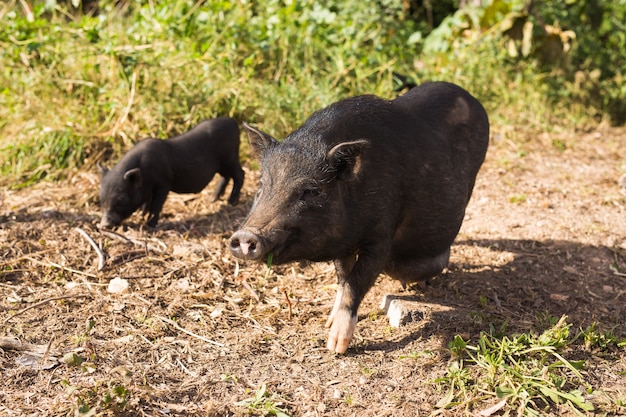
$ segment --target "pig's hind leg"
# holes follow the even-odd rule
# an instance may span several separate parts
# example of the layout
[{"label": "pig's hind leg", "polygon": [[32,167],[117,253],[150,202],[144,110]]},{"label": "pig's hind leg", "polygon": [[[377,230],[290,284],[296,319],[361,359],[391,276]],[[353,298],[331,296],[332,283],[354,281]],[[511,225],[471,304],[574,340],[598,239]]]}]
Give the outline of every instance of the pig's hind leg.
[{"label": "pig's hind leg", "polygon": [[229,198],[228,203],[232,205],[236,205],[238,203],[241,189],[243,185],[244,179],[244,172],[239,165],[234,170],[232,177],[233,179],[233,187]]},{"label": "pig's hind leg", "polygon": [[214,202],[218,200],[224,193],[228,183],[229,180],[230,179],[224,176],[221,176],[217,187],[214,192],[212,196],[212,202]]},{"label": "pig's hind leg", "polygon": [[213,202],[218,200],[224,193],[230,178],[234,179],[233,180],[233,187],[230,195],[228,200],[228,204],[235,205],[239,202],[240,191],[242,187],[244,179],[244,174],[243,170],[239,167],[230,169],[227,173],[226,171],[222,173],[220,171],[221,178],[216,189],[213,194]]}]

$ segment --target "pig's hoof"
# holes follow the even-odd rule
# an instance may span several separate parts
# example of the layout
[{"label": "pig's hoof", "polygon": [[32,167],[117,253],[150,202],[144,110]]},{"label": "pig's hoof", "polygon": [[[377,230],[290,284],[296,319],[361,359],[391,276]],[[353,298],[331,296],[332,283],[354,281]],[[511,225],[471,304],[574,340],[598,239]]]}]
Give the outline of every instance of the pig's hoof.
[{"label": "pig's hoof", "polygon": [[342,339],[343,340],[338,340],[334,338],[329,336],[329,338],[327,344],[327,349],[338,354],[342,354],[346,352],[350,343],[350,340]]},{"label": "pig's hoof", "polygon": [[350,344],[356,326],[357,318],[356,316],[351,316],[350,311],[339,311],[332,319],[332,324],[330,328],[328,341],[327,344],[327,349],[336,353],[342,354],[346,352]]}]

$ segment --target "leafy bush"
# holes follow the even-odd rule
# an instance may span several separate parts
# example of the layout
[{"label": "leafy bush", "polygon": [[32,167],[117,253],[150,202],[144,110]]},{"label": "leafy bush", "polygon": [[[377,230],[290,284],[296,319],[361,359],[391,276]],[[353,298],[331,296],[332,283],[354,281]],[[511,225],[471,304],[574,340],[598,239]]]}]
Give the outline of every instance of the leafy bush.
[{"label": "leafy bush", "polygon": [[[269,0],[265,2],[212,0],[201,2],[170,0],[156,2],[101,0],[103,1],[36,1],[30,10],[27,2],[11,2],[0,5],[0,19],[5,30],[0,31],[0,168],[5,183],[16,185],[64,175],[66,168],[92,169],[98,160],[118,157],[142,136],[167,137],[184,131],[203,118],[226,115],[251,122],[281,138],[317,109],[350,95],[369,93],[392,98],[403,84],[440,78],[461,84],[485,103],[493,123],[550,128],[559,125],[582,125],[609,115],[614,123],[623,123],[626,92],[623,81],[626,5],[624,1],[570,0],[563,2],[536,2],[531,8],[522,0],[490,0],[482,7],[468,7],[457,10],[454,0],[408,8],[402,0],[356,0],[319,2],[312,0]],[[560,59],[550,64],[541,53],[543,28],[550,25],[556,35],[572,34]],[[244,144],[241,155],[246,159],[248,152]]]},{"label": "leafy bush", "polygon": [[[369,92],[391,95],[394,63],[407,59],[404,39],[412,31],[410,22],[403,21],[401,0],[376,2],[329,2],[323,6],[313,1],[267,1],[261,8],[253,2],[210,1],[202,3],[174,0],[160,2],[126,2],[120,7],[114,2],[101,1],[98,15],[84,15],[71,4],[60,3],[51,9],[39,1],[32,10],[24,10],[15,4],[4,6],[0,15],[7,30],[0,34],[0,58],[4,64],[0,79],[3,90],[0,114],[3,141],[1,148],[3,174],[13,180],[25,182],[62,174],[61,168],[85,165],[88,169],[104,155],[117,156],[143,136],[169,136],[185,130],[203,118],[226,115],[258,124],[279,136],[285,134],[317,109],[347,95]],[[41,145],[53,142],[60,133],[77,147],[66,157],[58,158],[55,148]]]},{"label": "leafy bush", "polygon": [[[626,121],[626,85],[623,72],[626,64],[626,2],[602,0],[570,0],[563,2],[543,2],[516,0],[493,0],[485,2],[485,7],[469,7],[458,10],[444,19],[441,24],[426,36],[413,37],[421,40],[422,51],[429,56],[460,54],[464,56],[467,51],[475,51],[477,44],[488,43],[495,47],[488,52],[483,48],[480,59],[495,60],[495,64],[508,74],[506,78],[517,83],[519,74],[525,78],[524,83],[544,96],[550,109],[557,110],[561,105],[567,112],[594,117],[597,121],[607,116],[614,125],[623,125]],[[494,71],[486,70],[486,76],[493,76]],[[464,60],[465,68],[475,68]]]}]

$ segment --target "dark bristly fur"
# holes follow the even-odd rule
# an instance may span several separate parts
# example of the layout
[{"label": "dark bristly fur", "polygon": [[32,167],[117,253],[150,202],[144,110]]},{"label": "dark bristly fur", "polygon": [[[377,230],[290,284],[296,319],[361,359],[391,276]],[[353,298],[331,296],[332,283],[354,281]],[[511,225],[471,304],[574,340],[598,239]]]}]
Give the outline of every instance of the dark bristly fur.
[{"label": "dark bristly fur", "polygon": [[231,205],[237,203],[244,178],[244,174],[239,161],[240,132],[236,120],[226,117],[203,121],[189,131],[179,136],[165,140],[149,138],[138,142],[111,170],[101,167],[102,177],[100,192],[100,201],[103,213],[100,227],[110,227],[118,225],[140,207],[149,215],[147,222],[148,226],[155,226],[169,191],[179,193],[198,193],[211,181],[216,172],[222,177],[213,195],[214,200],[218,199],[224,192],[229,180],[233,178],[233,187],[228,201]]},{"label": "dark bristly fur", "polygon": [[251,210],[242,228],[231,237],[230,248],[236,257],[263,261],[272,253],[274,264],[298,260],[335,261],[339,285],[336,301],[327,324],[330,328],[328,348],[339,353],[345,352],[352,338],[359,304],[380,273],[384,272],[403,282],[427,279],[441,272],[448,262],[451,246],[460,228],[478,171],[485,157],[489,138],[488,117],[482,105],[465,90],[448,82],[424,83],[392,101],[366,95],[343,100],[315,113],[298,129],[281,142],[246,125],[251,147],[262,164],[261,185]]}]

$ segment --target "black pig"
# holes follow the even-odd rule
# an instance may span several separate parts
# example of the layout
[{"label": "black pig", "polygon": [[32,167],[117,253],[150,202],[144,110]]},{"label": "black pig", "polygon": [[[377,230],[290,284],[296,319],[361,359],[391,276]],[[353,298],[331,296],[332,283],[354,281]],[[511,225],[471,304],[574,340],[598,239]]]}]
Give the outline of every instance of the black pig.
[{"label": "black pig", "polygon": [[103,213],[100,227],[110,227],[118,225],[135,211],[142,207],[144,214],[149,213],[147,224],[152,227],[156,225],[161,211],[169,191],[180,193],[198,193],[211,181],[216,172],[222,177],[213,195],[213,201],[217,200],[224,192],[229,179],[233,178],[233,187],[228,202],[235,205],[238,201],[240,192],[244,179],[244,174],[239,161],[240,132],[236,120],[226,117],[203,121],[189,131],[179,136],[165,140],[148,138],[139,142],[110,170],[100,166],[102,177],[100,189],[100,201]]},{"label": "black pig", "polygon": [[482,105],[466,91],[453,84],[442,82],[424,83],[392,101],[368,95],[345,99],[315,113],[299,128],[281,142],[262,132],[245,125],[251,147],[262,165],[261,183],[250,212],[243,226],[230,238],[230,251],[238,258],[264,261],[272,253],[272,262],[278,264],[296,260],[325,261],[333,259],[338,278],[338,289],[334,306],[325,327],[330,327],[327,348],[338,353],[346,352],[353,335],[359,305],[379,274],[383,272],[405,283],[430,278],[441,272],[448,263],[451,245],[459,231],[478,171],[485,157],[489,139],[488,117]]}]

